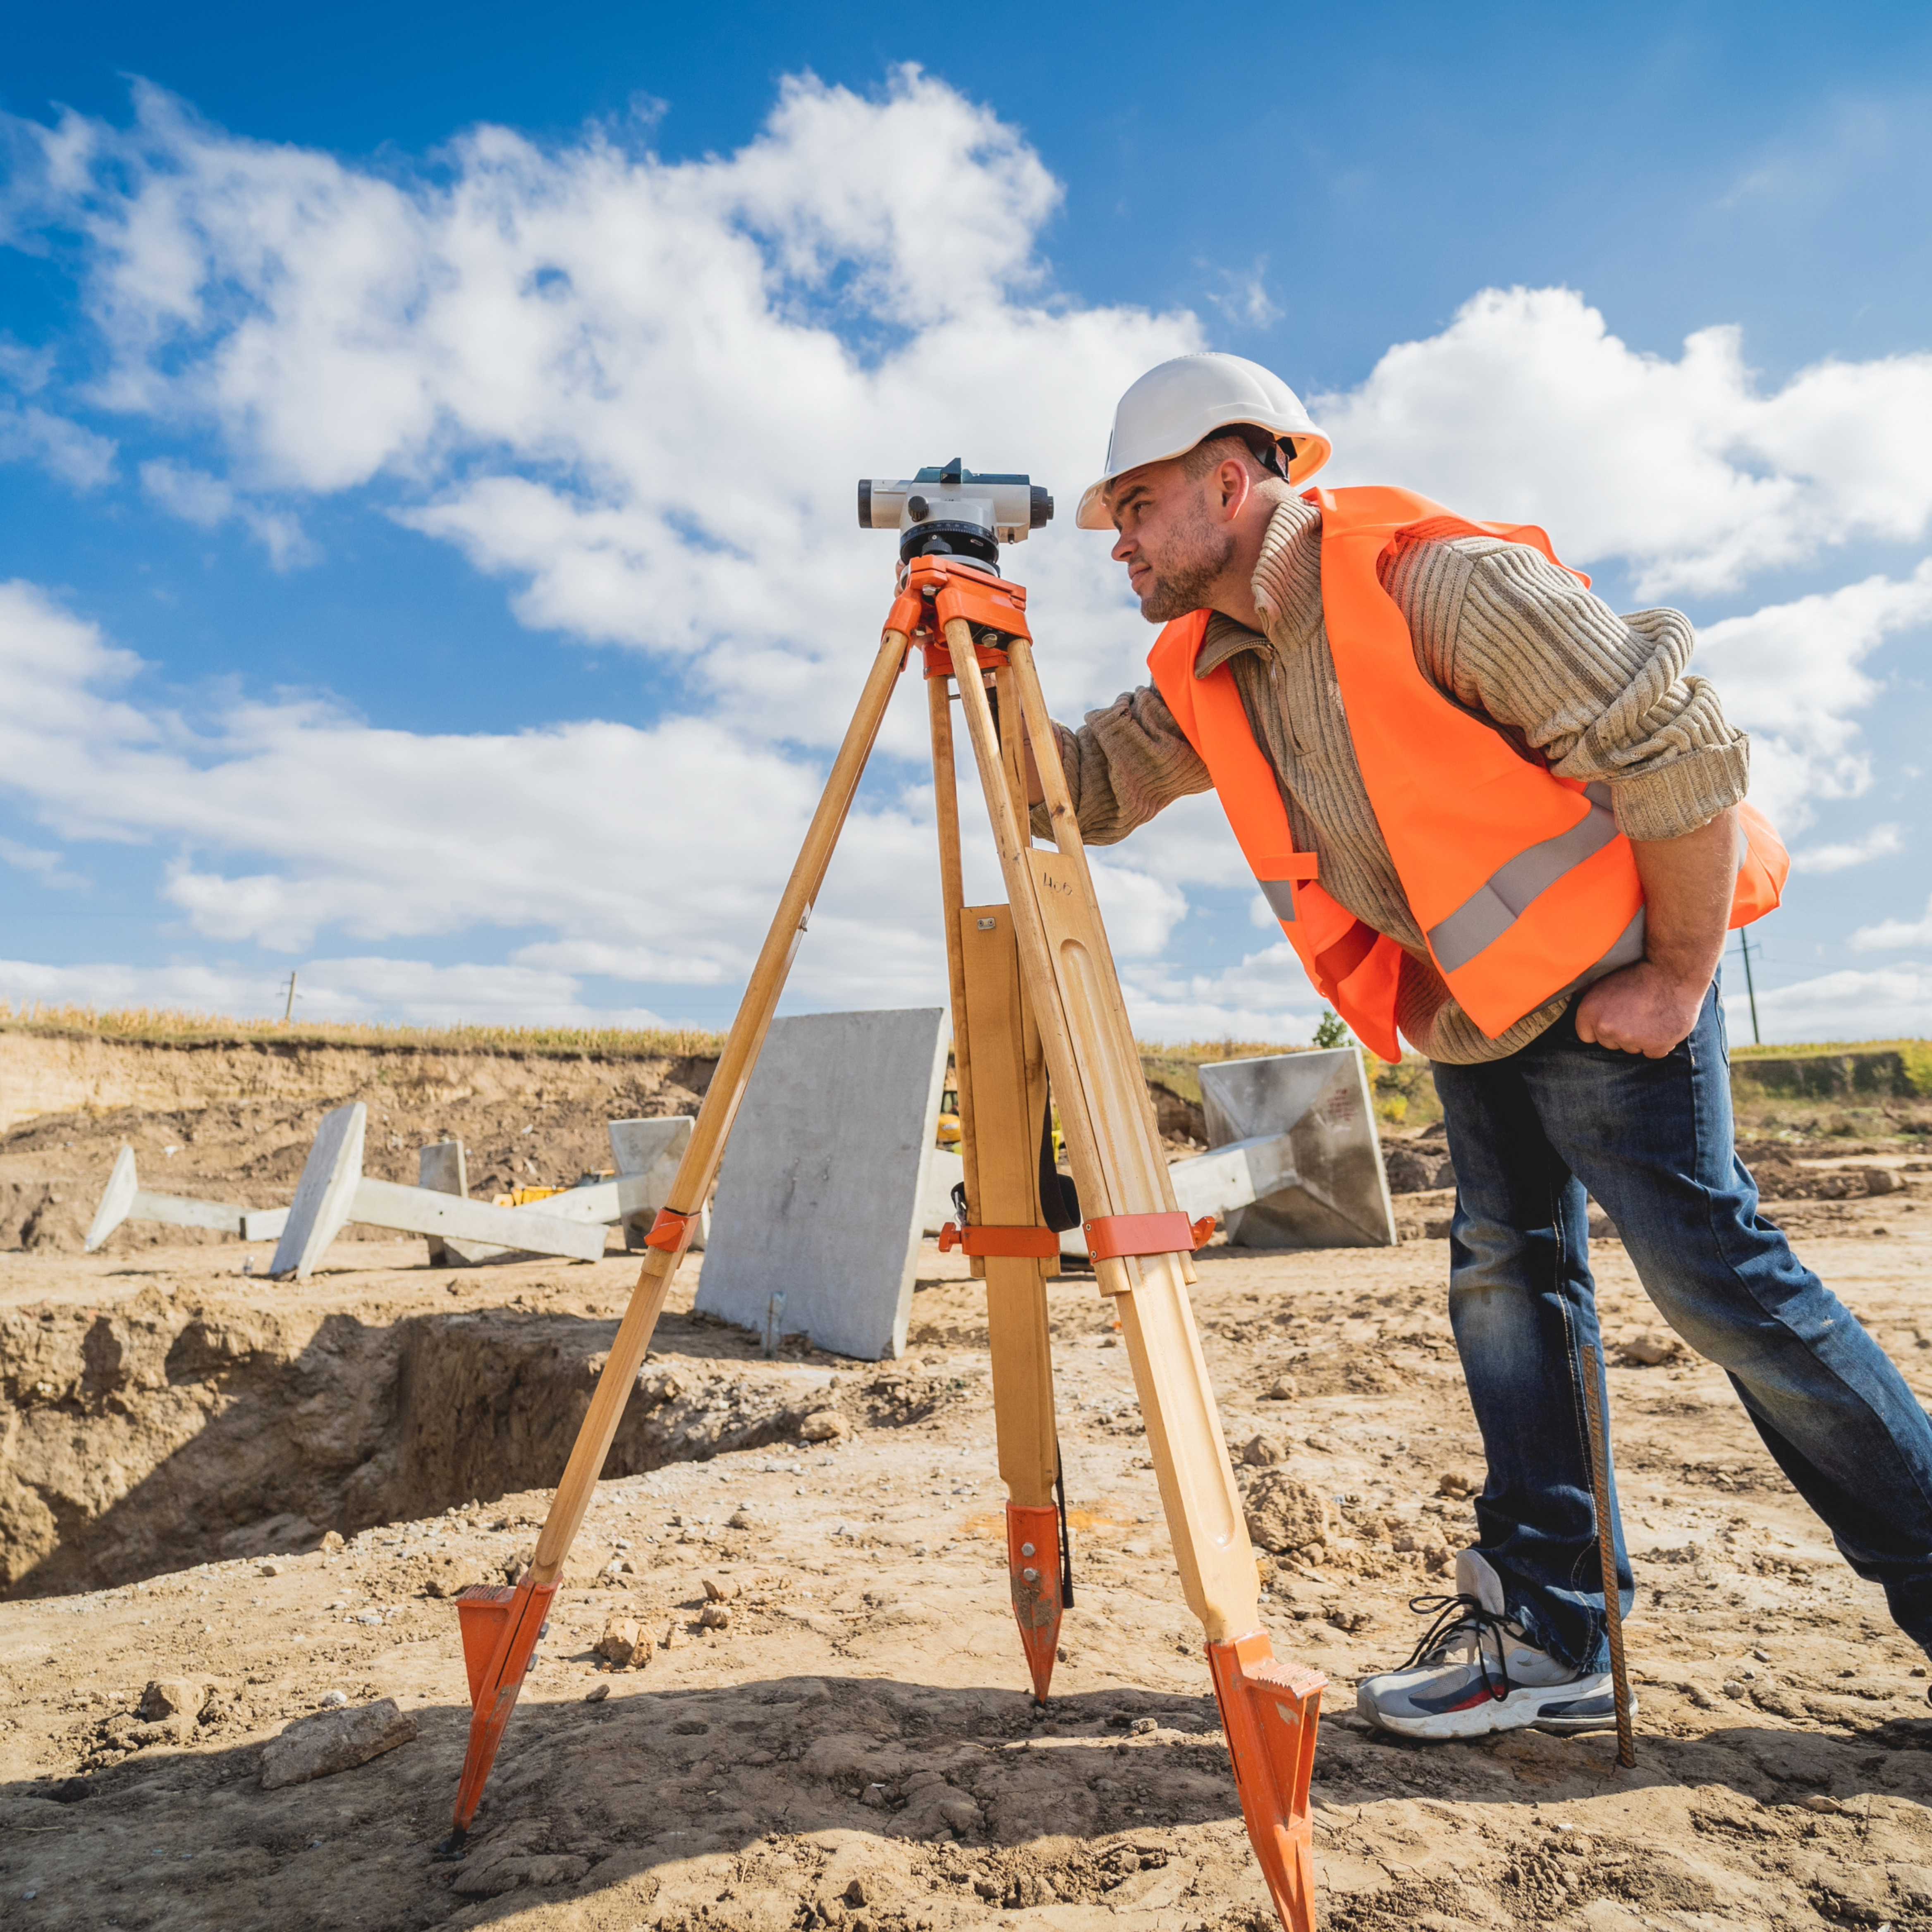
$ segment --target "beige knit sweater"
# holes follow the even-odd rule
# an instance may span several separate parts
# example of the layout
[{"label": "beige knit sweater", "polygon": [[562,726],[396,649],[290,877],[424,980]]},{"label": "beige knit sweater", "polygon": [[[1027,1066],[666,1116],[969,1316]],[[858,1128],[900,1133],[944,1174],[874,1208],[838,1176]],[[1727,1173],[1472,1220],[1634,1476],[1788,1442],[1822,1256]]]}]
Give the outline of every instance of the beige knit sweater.
[{"label": "beige knit sweater", "polygon": [[[1667,608],[1620,616],[1535,550],[1491,538],[1469,537],[1407,544],[1383,560],[1382,581],[1408,623],[1420,668],[1435,685],[1567,777],[1609,783],[1619,826],[1634,839],[1669,838],[1693,830],[1746,795],[1748,740],[1727,724],[1712,687],[1684,671],[1694,641],[1689,621]],[[1474,1063],[1518,1051],[1558,1018],[1566,1002],[1554,1000],[1492,1039],[1452,999],[1430,958],[1372,810],[1352,743],[1322,611],[1319,509],[1294,498],[1280,505],[1267,531],[1252,585],[1265,635],[1216,616],[1196,663],[1197,676],[1228,664],[1257,740],[1271,757],[1298,848],[1316,854],[1322,885],[1347,909],[1406,950],[1399,1005],[1401,1031],[1425,1055],[1450,1063]],[[1118,842],[1177,797],[1210,788],[1209,774],[1154,689],[1144,687],[1089,715],[1081,730],[1055,726],[1082,836],[1097,845]]]}]

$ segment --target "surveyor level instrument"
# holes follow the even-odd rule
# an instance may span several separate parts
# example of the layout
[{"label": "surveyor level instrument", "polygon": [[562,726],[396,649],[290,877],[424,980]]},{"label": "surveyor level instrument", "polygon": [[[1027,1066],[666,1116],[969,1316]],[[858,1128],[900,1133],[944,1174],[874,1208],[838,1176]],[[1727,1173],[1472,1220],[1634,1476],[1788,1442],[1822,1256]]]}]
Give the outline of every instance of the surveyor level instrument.
[{"label": "surveyor level instrument", "polygon": [[[1050,1085],[1070,1154],[1100,1294],[1113,1300],[1127,1348],[1186,1600],[1200,1621],[1246,1826],[1280,1916],[1296,1932],[1314,1924],[1308,1796],[1323,1677],[1275,1660],[1259,1618],[1258,1574],[1187,1294],[1199,1231],[1177,1206],[1034,661],[1024,590],[998,574],[997,541],[1016,542],[1052,513],[1024,476],[975,477],[955,463],[901,484],[861,486],[861,522],[902,530],[897,590],[869,675],[752,976],[627,1308],[526,1572],[514,1588],[472,1590],[458,1600],[474,1713],[448,1850],[460,1850],[679,1261],[688,1244],[892,692],[906,664],[920,665],[927,691],[965,1181],[962,1225],[950,1236],[986,1280],[999,1467],[1006,1485],[1012,1598],[1036,1698],[1046,1700],[1066,1599],[1065,1543],[1045,1280],[1059,1267],[1054,1228],[1066,1204],[1051,1156],[1041,1154]],[[956,688],[998,850],[1008,903],[964,904],[951,704]],[[1031,743],[1054,849],[1036,848],[1030,830],[1024,747]]]}]

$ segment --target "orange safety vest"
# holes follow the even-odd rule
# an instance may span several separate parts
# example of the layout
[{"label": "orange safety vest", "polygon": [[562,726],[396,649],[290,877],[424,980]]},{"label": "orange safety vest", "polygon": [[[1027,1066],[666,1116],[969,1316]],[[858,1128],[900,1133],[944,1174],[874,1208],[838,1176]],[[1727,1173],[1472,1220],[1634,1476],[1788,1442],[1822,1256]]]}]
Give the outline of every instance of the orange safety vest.
[{"label": "orange safety vest", "polygon": [[[1564,568],[1540,528],[1470,521],[1409,490],[1379,486],[1306,491],[1303,500],[1321,508],[1322,608],[1344,712],[1373,811],[1430,956],[1456,999],[1490,1037],[1567,988],[1643,956],[1643,893],[1629,840],[1616,828],[1606,787],[1559,777],[1437,688],[1419,668],[1407,623],[1378,580],[1377,561],[1394,542],[1482,534],[1531,545]],[[1148,659],[1157,690],[1209,771],[1245,857],[1317,990],[1364,1042],[1387,1060],[1398,1060],[1397,996],[1403,949],[1345,909],[1318,884],[1316,855],[1297,852],[1274,767],[1254,736],[1228,666],[1198,677],[1192,670],[1211,613],[1204,609],[1166,625]],[[1729,923],[1736,928],[1776,908],[1790,860],[1768,822],[1748,805],[1740,806],[1740,860]]]}]

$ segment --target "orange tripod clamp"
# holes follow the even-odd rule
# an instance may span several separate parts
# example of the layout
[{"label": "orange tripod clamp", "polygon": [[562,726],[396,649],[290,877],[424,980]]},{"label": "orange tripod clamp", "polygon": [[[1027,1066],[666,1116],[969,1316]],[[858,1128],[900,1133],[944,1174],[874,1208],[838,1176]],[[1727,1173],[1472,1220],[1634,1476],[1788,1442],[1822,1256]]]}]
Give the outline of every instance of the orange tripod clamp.
[{"label": "orange tripod clamp", "polygon": [[1184,1212],[1174,1210],[1151,1214],[1097,1216],[1084,1223],[1089,1257],[1096,1260],[1174,1252],[1189,1253],[1204,1245],[1213,1233],[1216,1222],[1212,1215],[1191,1222]]},{"label": "orange tripod clamp", "polygon": [[659,1209],[645,1239],[645,1246],[678,1256],[682,1255],[695,1235],[700,1220],[698,1210],[685,1213],[665,1208]]},{"label": "orange tripod clamp", "polygon": [[1030,1226],[947,1223],[942,1228],[937,1244],[943,1253],[958,1246],[968,1257],[1048,1258],[1060,1254],[1059,1235],[1051,1228]]}]

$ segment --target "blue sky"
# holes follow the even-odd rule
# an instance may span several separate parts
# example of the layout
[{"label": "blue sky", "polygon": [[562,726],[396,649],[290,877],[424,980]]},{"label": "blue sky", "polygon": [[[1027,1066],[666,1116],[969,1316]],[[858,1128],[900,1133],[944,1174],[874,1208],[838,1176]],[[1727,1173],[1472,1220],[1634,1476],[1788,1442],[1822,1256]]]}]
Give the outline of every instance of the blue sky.
[{"label": "blue sky", "polygon": [[[1674,603],[1707,632],[1702,662],[1754,738],[1759,794],[1802,858],[1784,910],[1760,928],[1760,1005],[1768,1039],[1932,1031],[1932,880],[1922,856],[1932,502],[1932,122],[1924,10],[1717,7],[1232,13],[1198,26],[1164,8],[1050,9],[1019,26],[838,8],[632,9],[345,6],[320,19],[231,8],[42,9],[0,52],[0,638],[15,700],[0,722],[0,994],[267,1011],[293,967],[310,1017],[726,1021],[884,610],[889,548],[850,526],[850,478],[947,458],[1033,471],[1070,504],[1096,465],[1118,388],[1162,355],[1211,345],[1266,361],[1304,393],[1338,444],[1334,479],[1407,482],[1474,514],[1534,518],[1621,608]],[[1136,1020],[1145,1035],[1307,1037],[1318,1009],[1265,926],[1210,801],[1191,802],[1106,857],[1102,884]],[[940,995],[920,706],[905,693],[798,966],[794,1007],[892,1004]],[[1095,539],[1066,517],[1011,560],[1034,591],[1048,696],[1066,717],[1135,682],[1148,634]]]}]

